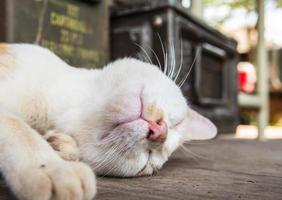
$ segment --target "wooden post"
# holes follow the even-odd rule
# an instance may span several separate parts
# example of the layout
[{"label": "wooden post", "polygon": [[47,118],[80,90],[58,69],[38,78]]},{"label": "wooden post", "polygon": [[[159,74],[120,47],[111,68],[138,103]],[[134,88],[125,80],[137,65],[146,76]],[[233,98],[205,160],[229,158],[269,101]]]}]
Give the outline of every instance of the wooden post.
[{"label": "wooden post", "polygon": [[257,1],[255,2],[257,2],[258,24],[257,28],[258,32],[258,38],[257,49],[256,58],[258,73],[258,92],[261,99],[261,106],[259,110],[258,119],[258,126],[259,134],[258,136],[260,140],[264,140],[264,133],[265,129],[268,124],[269,120],[269,85],[268,81],[269,77],[269,73],[267,61],[267,56],[264,38],[264,30],[265,26],[264,22],[265,14],[264,8],[265,10],[265,1],[261,0]]}]

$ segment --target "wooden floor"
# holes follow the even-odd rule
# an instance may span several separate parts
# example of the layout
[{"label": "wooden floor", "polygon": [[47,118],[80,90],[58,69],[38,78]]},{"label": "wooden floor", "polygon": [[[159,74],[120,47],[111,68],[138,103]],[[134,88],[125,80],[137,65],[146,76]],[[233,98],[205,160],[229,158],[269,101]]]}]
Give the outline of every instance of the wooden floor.
[{"label": "wooden floor", "polygon": [[[159,200],[208,199],[220,199],[227,200],[234,199],[275,200],[282,199],[282,140],[269,141],[265,142],[234,140],[213,140],[215,141],[194,143],[185,146],[192,152],[188,153],[179,150],[174,154],[158,175],[150,177],[121,179],[117,178],[98,178],[98,191],[97,200],[124,200],[128,199],[133,200]],[[7,191],[3,185],[0,191],[0,199],[5,200],[12,199],[7,196]]]}]

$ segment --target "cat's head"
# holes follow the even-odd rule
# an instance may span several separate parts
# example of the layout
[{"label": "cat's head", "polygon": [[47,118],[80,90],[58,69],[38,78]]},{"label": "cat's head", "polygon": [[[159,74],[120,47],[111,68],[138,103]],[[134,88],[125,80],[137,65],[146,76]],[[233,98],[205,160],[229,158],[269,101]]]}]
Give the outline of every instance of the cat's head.
[{"label": "cat's head", "polygon": [[87,162],[94,168],[96,173],[105,175],[118,176],[128,176],[151,175],[161,168],[173,151],[177,149],[184,142],[188,140],[197,140],[210,139],[216,136],[217,130],[215,126],[210,121],[191,109],[187,104],[185,99],[179,87],[160,70],[156,66],[133,59],[125,58],[114,62],[105,67],[100,74],[99,79],[99,86],[100,90],[96,95],[104,98],[97,98],[96,103],[97,105],[93,111],[89,108],[90,115],[87,121],[87,126],[91,129],[90,134],[83,136],[79,143],[82,159]]}]

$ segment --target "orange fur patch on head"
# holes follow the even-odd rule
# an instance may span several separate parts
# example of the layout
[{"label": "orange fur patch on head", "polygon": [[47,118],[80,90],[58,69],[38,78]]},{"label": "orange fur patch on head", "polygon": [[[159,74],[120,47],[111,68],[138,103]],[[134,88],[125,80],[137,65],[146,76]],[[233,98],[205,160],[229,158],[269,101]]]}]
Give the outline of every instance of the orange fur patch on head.
[{"label": "orange fur patch on head", "polygon": [[15,57],[10,50],[9,45],[5,43],[0,43],[0,79],[1,79],[5,78],[8,74],[10,70],[10,69],[15,67]]},{"label": "orange fur patch on head", "polygon": [[145,108],[143,115],[143,117],[147,120],[156,122],[162,120],[164,116],[164,114],[162,110],[158,108],[155,104],[151,104]]},{"label": "orange fur patch on head", "polygon": [[0,43],[0,54],[5,54],[8,48],[8,45],[4,43]]}]

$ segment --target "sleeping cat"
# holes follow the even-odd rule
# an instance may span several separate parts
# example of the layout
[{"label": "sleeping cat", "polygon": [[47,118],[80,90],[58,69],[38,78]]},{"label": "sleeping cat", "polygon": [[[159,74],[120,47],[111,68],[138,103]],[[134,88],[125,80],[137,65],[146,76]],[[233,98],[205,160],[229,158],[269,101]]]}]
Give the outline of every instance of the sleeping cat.
[{"label": "sleeping cat", "polygon": [[[178,86],[155,66],[130,58],[121,59],[109,64],[102,69],[89,70],[71,67],[48,50],[38,46],[23,44],[0,44],[0,170],[11,189],[19,199],[34,200],[73,200],[92,199],[96,192],[95,178],[92,168],[98,175],[106,175],[124,177],[151,175],[161,168],[173,151],[187,140],[209,139],[215,137],[217,132],[216,128],[210,121],[189,108]],[[79,158],[82,162],[73,162]]]}]

